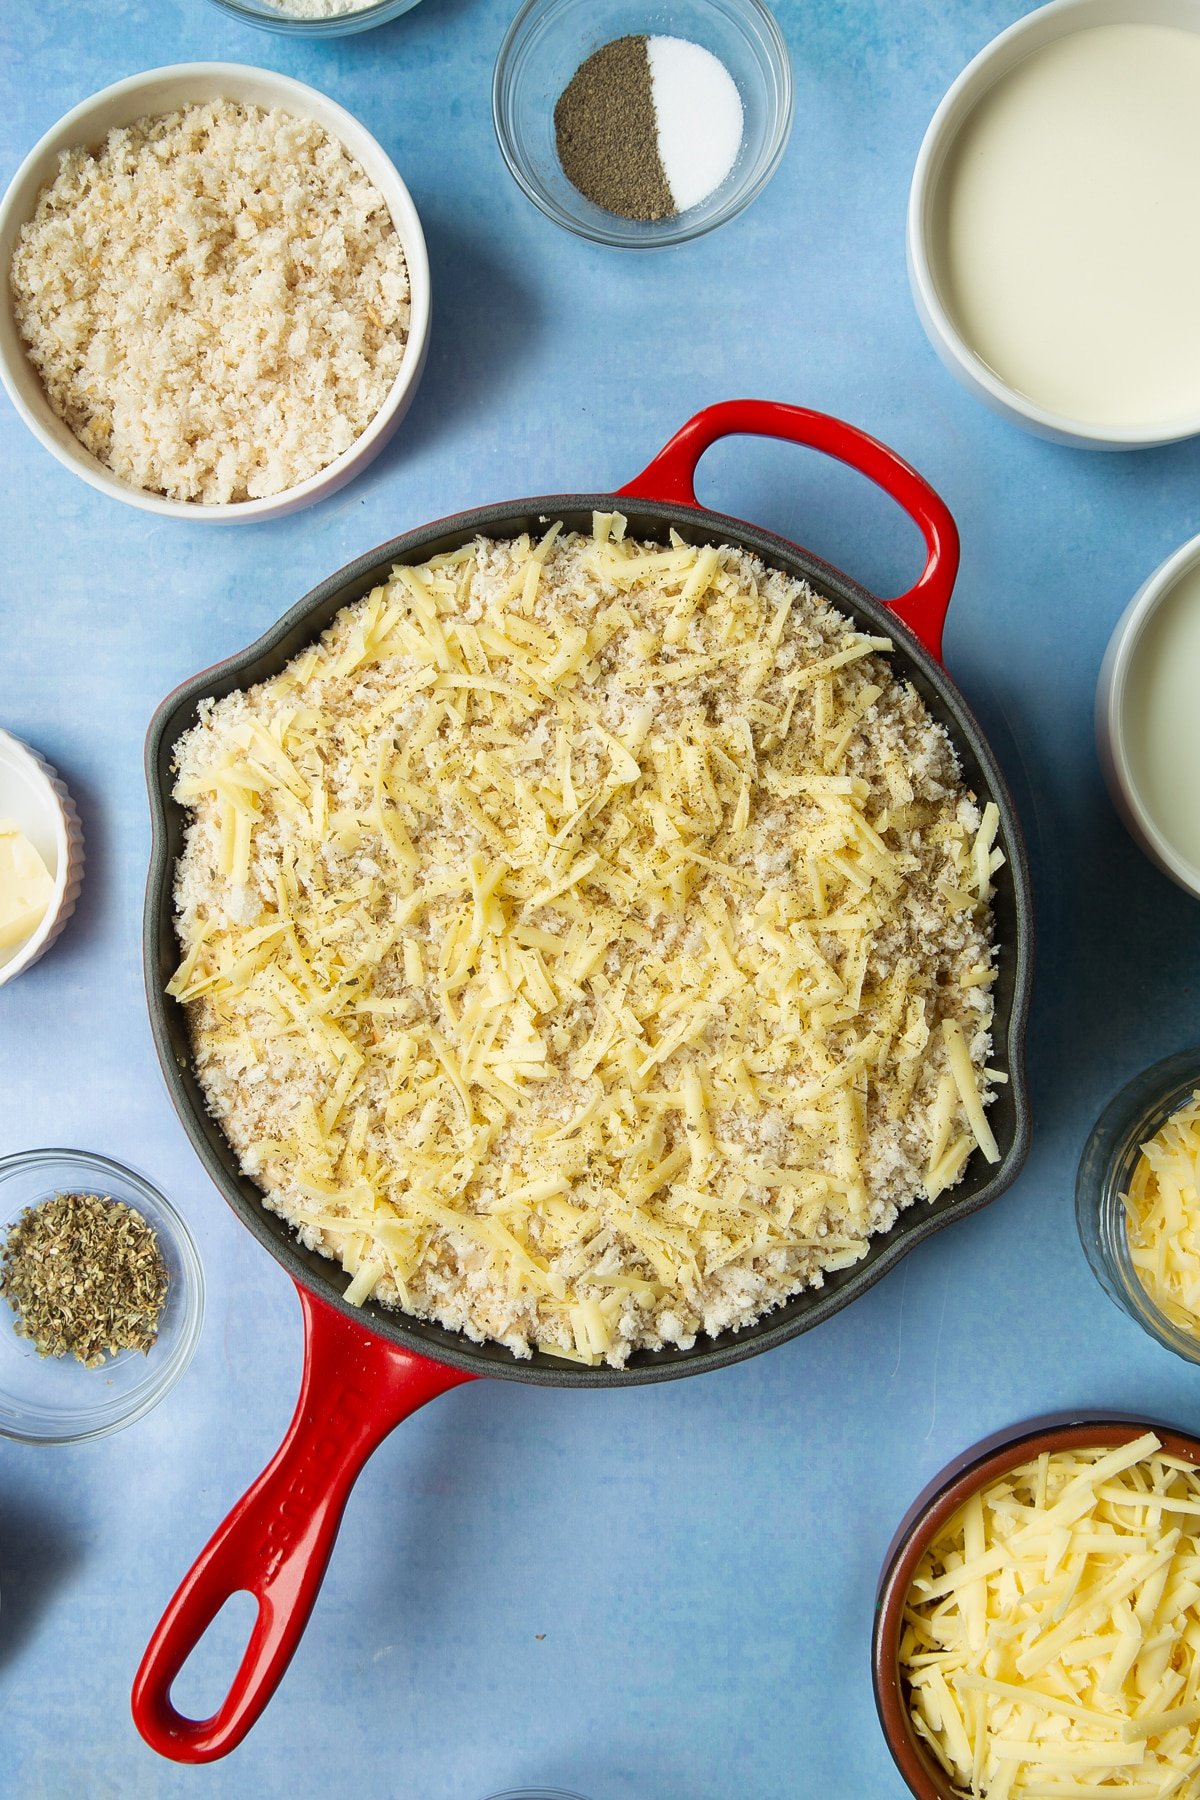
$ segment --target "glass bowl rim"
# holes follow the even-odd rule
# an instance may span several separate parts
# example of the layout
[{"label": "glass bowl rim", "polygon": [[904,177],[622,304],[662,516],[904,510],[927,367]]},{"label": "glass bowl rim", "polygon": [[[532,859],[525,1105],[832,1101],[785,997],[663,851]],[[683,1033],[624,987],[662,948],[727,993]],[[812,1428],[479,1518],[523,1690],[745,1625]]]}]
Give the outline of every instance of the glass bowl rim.
[{"label": "glass bowl rim", "polygon": [[632,222],[613,214],[613,226],[560,206],[525,167],[511,120],[509,72],[515,57],[540,17],[576,4],[578,0],[524,0],[505,32],[495,61],[492,84],[492,119],[497,143],[508,171],[526,197],[552,222],[576,236],[617,249],[637,251],[662,249],[702,237],[741,213],[764,189],[776,173],[788,145],[795,116],[795,83],[788,46],[775,15],[763,0],[726,0],[730,13],[758,21],[780,89],[779,104],[769,109],[771,122],[761,166],[754,178],[737,186],[711,215],[687,224],[690,208],[665,220],[644,222],[657,228],[637,237],[626,230]]},{"label": "glass bowl rim", "polygon": [[[32,1444],[76,1444],[104,1437],[144,1417],[173,1387],[189,1367],[201,1336],[205,1309],[205,1288],[202,1262],[193,1234],[179,1211],[156,1184],[130,1166],[97,1152],[57,1146],[17,1152],[0,1158],[0,1188],[6,1175],[63,1162],[116,1178],[147,1198],[163,1215],[181,1266],[179,1334],[155,1379],[134,1390],[128,1407],[112,1401],[113,1414],[84,1429],[25,1432],[0,1419],[0,1438]],[[83,1415],[77,1412],[71,1416],[77,1421]]]},{"label": "glass bowl rim", "polygon": [[523,1786],[504,1790],[488,1796],[486,1800],[585,1800],[585,1797],[572,1790],[557,1788]]}]

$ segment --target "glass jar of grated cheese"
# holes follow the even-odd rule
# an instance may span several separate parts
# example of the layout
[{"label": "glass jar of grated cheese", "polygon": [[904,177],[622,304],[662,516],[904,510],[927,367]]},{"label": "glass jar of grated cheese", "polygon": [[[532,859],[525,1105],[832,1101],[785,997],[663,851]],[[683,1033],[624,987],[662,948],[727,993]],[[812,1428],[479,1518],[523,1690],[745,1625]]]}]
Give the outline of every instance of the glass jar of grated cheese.
[{"label": "glass jar of grated cheese", "polygon": [[[1185,1132],[1164,1130],[1177,1115],[1181,1121],[1200,1087],[1200,1047],[1178,1053],[1152,1066],[1120,1090],[1102,1111],[1083,1149],[1076,1180],[1076,1220],[1082,1246],[1095,1276],[1113,1301],[1159,1343],[1191,1363],[1200,1363],[1200,1305],[1190,1323],[1187,1310],[1168,1296],[1189,1290],[1185,1264],[1196,1253],[1196,1295],[1200,1300],[1200,1255],[1190,1248],[1193,1230],[1200,1245],[1200,1203],[1188,1229],[1179,1211],[1200,1178],[1200,1163],[1186,1162]],[[1164,1155],[1178,1160],[1181,1198],[1171,1205],[1147,1210],[1143,1204],[1148,1172],[1144,1147],[1149,1144],[1155,1159]]]}]

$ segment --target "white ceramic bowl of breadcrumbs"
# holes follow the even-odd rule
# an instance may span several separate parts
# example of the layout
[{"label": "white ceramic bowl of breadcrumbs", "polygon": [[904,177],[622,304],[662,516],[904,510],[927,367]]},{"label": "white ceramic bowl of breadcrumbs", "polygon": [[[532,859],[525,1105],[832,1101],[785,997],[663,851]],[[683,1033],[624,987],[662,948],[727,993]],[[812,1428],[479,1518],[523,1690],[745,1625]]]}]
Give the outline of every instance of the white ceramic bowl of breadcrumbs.
[{"label": "white ceramic bowl of breadcrumbs", "polygon": [[195,63],[148,71],[102,90],[67,113],[25,157],[0,205],[0,266],[5,276],[0,311],[0,376],[13,406],[40,442],[67,468],[107,496],[161,516],[207,522],[256,521],[291,513],[333,493],[366,467],[393,435],[412,399],[425,364],[430,320],[430,279],[423,231],[409,192],[382,147],[353,116],[318,91],[282,75],[238,64]]}]

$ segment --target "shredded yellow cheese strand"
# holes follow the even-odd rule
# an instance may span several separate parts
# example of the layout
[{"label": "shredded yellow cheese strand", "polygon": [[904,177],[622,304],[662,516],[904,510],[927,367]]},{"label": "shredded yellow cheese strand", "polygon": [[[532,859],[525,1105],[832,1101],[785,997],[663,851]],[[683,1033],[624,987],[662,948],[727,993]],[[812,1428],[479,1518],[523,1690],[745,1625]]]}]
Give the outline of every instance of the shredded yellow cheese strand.
[{"label": "shredded yellow cheese strand", "polygon": [[1132,1265],[1153,1303],[1180,1330],[1192,1337],[1200,1337],[1200,1093],[1198,1089],[1142,1146],[1124,1202],[1127,1238]]},{"label": "shredded yellow cheese strand", "polygon": [[916,1569],[906,1603],[899,1663],[916,1732],[964,1794],[1025,1800],[1041,1796],[1166,1796],[1193,1792],[1200,1765],[1200,1537],[1200,1472],[1163,1452],[1158,1437],[1147,1432],[1117,1449],[1047,1453],[976,1492],[929,1546]]}]

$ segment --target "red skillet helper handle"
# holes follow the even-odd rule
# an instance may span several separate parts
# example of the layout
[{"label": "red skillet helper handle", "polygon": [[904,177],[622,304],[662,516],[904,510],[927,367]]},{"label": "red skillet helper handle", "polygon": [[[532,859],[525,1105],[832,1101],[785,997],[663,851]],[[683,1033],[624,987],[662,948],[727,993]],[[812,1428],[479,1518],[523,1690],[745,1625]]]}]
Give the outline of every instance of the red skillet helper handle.
[{"label": "red skillet helper handle", "polygon": [[693,480],[700,458],[717,440],[730,435],[769,436],[815,449],[849,465],[879,486],[907,512],[923,533],[927,554],[926,566],[913,588],[885,603],[940,663],[944,621],[958,570],[960,540],[953,519],[941,498],[915,470],[887,446],[848,423],[825,414],[784,403],[746,399],[716,403],[689,420],[635,479],[619,490],[620,496],[697,506]]},{"label": "red skillet helper handle", "polygon": [[[198,1763],[217,1759],[236,1747],[268,1704],[300,1640],[317,1595],[352,1485],[368,1457],[395,1425],[428,1401],[471,1376],[394,1346],[372,1335],[299,1287],[305,1330],[305,1356],[301,1390],[294,1418],[275,1457],[210,1540],[174,1596],[145,1653],[133,1686],[132,1711],[139,1732],[153,1749],[177,1762]],[[211,1717],[200,1722],[181,1715],[171,1703],[170,1689],[188,1657],[231,1594],[247,1589],[258,1603],[258,1618],[226,1699]]]}]

